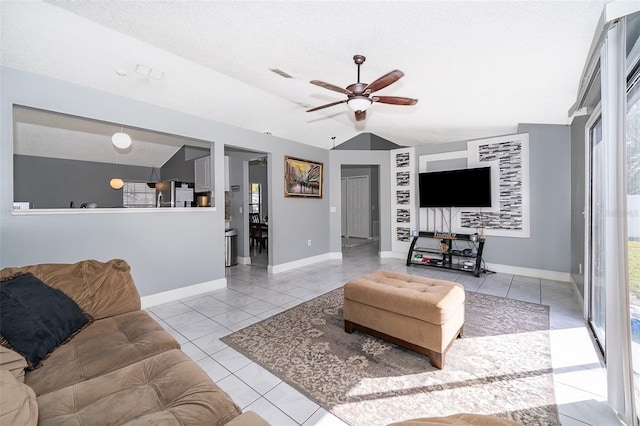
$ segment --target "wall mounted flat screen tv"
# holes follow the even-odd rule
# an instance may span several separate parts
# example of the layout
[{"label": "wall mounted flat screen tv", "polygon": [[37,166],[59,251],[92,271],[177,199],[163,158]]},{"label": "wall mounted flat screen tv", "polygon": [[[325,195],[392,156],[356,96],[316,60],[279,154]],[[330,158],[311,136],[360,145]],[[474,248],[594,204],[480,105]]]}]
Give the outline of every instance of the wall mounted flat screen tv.
[{"label": "wall mounted flat screen tv", "polygon": [[419,173],[419,193],[420,207],[491,207],[491,167],[475,168]]}]

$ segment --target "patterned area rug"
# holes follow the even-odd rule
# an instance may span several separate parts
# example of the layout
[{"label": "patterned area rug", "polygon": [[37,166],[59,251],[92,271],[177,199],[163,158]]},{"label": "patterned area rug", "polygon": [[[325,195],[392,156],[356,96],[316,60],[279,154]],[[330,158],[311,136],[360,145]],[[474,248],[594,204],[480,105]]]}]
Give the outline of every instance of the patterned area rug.
[{"label": "patterned area rug", "polygon": [[441,371],[430,365],[427,357],[356,331],[352,334],[345,334],[342,315],[343,292],[340,288],[227,336],[222,340],[274,374],[350,425],[382,425],[413,418],[450,415],[462,412],[493,415],[510,419],[525,425],[559,425],[554,392],[549,339],[549,307],[477,293],[467,292],[464,336],[454,342],[446,356],[445,368]]}]

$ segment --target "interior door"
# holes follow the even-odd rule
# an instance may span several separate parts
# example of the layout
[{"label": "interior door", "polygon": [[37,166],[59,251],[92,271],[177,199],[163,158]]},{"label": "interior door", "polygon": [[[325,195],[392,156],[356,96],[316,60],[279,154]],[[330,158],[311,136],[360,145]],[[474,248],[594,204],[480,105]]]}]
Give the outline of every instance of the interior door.
[{"label": "interior door", "polygon": [[346,178],[346,214],[347,230],[346,235],[351,237],[364,238],[370,237],[370,201],[369,176],[355,176]]}]

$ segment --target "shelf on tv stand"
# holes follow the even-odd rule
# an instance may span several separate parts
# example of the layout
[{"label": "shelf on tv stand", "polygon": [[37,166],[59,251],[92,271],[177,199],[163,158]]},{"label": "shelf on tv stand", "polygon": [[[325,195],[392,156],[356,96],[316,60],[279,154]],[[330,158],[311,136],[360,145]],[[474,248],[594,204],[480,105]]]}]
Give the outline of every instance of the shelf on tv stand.
[{"label": "shelf on tv stand", "polygon": [[[468,272],[472,272],[477,278],[482,271],[482,256],[485,240],[476,234],[467,234],[440,232],[433,232],[421,231],[413,239],[407,257],[406,266],[426,266]],[[420,238],[428,238],[437,239],[448,246],[447,250],[440,250],[431,248],[415,246]],[[455,240],[472,242],[474,248],[470,254],[466,254],[452,248]],[[474,259],[472,267],[460,263],[459,259]],[[438,257],[431,257],[428,255],[434,255]],[[459,261],[455,264],[454,259]]]}]

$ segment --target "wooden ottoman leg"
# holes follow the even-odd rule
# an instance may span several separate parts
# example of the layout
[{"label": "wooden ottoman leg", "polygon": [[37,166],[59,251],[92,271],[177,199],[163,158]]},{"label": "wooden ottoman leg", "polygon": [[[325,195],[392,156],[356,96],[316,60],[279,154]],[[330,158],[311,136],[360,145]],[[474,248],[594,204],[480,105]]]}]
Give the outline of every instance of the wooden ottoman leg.
[{"label": "wooden ottoman leg", "polygon": [[442,353],[437,352],[429,350],[427,355],[429,359],[431,365],[439,369],[443,369],[444,367],[444,354]]},{"label": "wooden ottoman leg", "polygon": [[352,322],[347,320],[344,320],[345,333],[346,332],[350,334],[353,333],[354,328]]}]

